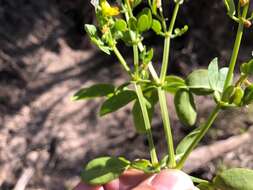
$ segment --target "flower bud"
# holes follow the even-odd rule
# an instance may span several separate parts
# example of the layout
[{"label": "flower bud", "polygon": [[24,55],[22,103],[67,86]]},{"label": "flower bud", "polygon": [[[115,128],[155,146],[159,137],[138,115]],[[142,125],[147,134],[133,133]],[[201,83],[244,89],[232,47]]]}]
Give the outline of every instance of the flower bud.
[{"label": "flower bud", "polygon": [[238,106],[242,105],[241,104],[242,99],[244,95],[244,92],[241,87],[236,87],[235,90],[234,94],[231,98],[231,103],[233,103]]},{"label": "flower bud", "polygon": [[249,3],[249,0],[240,0],[240,3],[242,7]]},{"label": "flower bud", "polygon": [[161,0],[156,0],[156,5],[158,9],[161,8],[162,4]]},{"label": "flower bud", "polygon": [[246,28],[250,28],[252,24],[251,21],[244,19],[243,21],[244,25]]}]

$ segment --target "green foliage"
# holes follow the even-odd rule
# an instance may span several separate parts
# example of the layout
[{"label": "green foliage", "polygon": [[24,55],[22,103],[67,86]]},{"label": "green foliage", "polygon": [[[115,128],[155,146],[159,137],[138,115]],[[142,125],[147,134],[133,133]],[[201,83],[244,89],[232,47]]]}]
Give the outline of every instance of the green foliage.
[{"label": "green foliage", "polygon": [[244,95],[242,99],[243,106],[244,105],[248,105],[252,103],[253,101],[253,85],[251,85],[247,87],[246,88],[244,92]]},{"label": "green foliage", "polygon": [[234,0],[223,0],[227,10],[227,14],[231,17],[233,17],[235,14],[236,13],[235,8]]},{"label": "green foliage", "polygon": [[232,103],[238,106],[240,106],[242,101],[243,95],[244,97],[244,92],[242,88],[240,87],[236,87],[233,95],[231,98],[230,103]]},{"label": "green foliage", "polygon": [[143,64],[147,64],[150,63],[153,57],[154,52],[152,48],[148,51],[146,51],[146,47],[140,54],[140,59],[142,60]]},{"label": "green foliage", "polygon": [[105,184],[117,178],[130,166],[130,162],[124,159],[125,158],[107,157],[100,157],[102,158],[97,158],[89,162],[85,167],[83,171],[81,176],[83,181],[88,184],[93,185],[100,185]]},{"label": "green foliage", "polygon": [[[133,119],[135,126],[137,132],[140,133],[146,133],[147,131],[146,127],[145,126],[144,120],[141,109],[140,105],[139,100],[136,100],[132,110]],[[157,93],[156,91],[152,91],[150,92],[145,94],[145,101],[149,117],[150,124],[152,121],[152,117],[154,113],[154,107],[158,100]]]},{"label": "green foliage", "polygon": [[155,173],[157,171],[152,165],[150,161],[145,159],[136,159],[138,160],[134,160],[131,164],[131,168],[137,169],[149,174],[151,173]]},{"label": "green foliage", "polygon": [[113,85],[109,84],[95,84],[95,85],[85,88],[80,89],[77,93],[76,92],[72,98],[72,100],[76,101],[76,100],[93,99],[91,98],[102,97],[107,96],[113,93],[114,93],[115,87]]},{"label": "green foliage", "polygon": [[[165,76],[168,68],[169,55],[171,40],[174,38],[182,35],[188,31],[188,26],[186,25],[182,28],[176,28],[175,25],[178,11],[184,0],[174,0],[174,10],[170,19],[164,17],[163,10],[163,1],[152,0],[148,0],[148,4],[136,17],[134,8],[140,4],[143,0],[119,1],[112,1],[118,6],[112,6],[105,0],[102,1],[92,0],[92,3],[95,8],[98,26],[90,25],[85,25],[85,29],[92,42],[104,52],[108,54],[114,52],[120,63],[129,76],[129,81],[116,88],[112,85],[108,84],[99,84],[84,88],[79,91],[73,96],[72,100],[82,100],[103,97],[107,98],[100,108],[100,117],[118,110],[131,102],[134,102],[132,112],[135,126],[138,133],[146,135],[148,140],[151,160],[139,159],[135,160],[131,163],[123,158],[104,157],[93,160],[87,164],[82,174],[82,178],[84,182],[92,185],[101,185],[119,177],[129,167],[144,171],[146,173],[156,173],[165,168],[174,168],[181,169],[191,151],[195,148],[211,126],[221,109],[236,107],[247,105],[253,102],[253,86],[248,79],[253,73],[253,59],[241,65],[241,75],[238,81],[234,84],[233,75],[237,60],[237,55],[240,47],[245,21],[249,22],[253,17],[247,18],[247,12],[249,7],[245,4],[238,4],[238,17],[237,19],[234,0],[224,0],[228,15],[239,24],[234,47],[233,54],[231,58],[229,68],[223,68],[219,69],[218,58],[213,59],[207,69],[201,69],[195,70],[184,80],[177,76],[171,75]],[[174,94],[174,102],[177,114],[179,119],[184,125],[191,126],[195,124],[197,117],[196,107],[193,94],[202,96],[213,95],[215,101],[217,105],[204,124],[194,130],[183,139],[176,148],[176,156],[174,152],[173,137],[171,132],[165,92]],[[232,169],[218,174],[212,182],[194,178],[193,181],[198,184],[199,190],[212,190],[216,189],[223,190],[253,190],[252,183],[253,175],[251,170],[238,169]],[[160,106],[168,148],[168,154],[160,161],[157,159],[155,147],[152,136],[151,125],[154,108],[158,101]],[[154,56],[154,52],[153,48],[149,48],[144,45],[144,37],[143,33],[152,29],[156,34],[165,38],[163,60],[159,77],[153,64],[152,60]],[[117,48],[117,43],[121,40],[133,48],[133,66],[130,65],[132,61],[126,61]],[[129,89],[134,86],[135,91]]]},{"label": "green foliage", "polygon": [[179,158],[187,151],[189,147],[195,139],[197,135],[198,136],[200,132],[200,130],[201,129],[197,128],[194,130],[182,139],[178,145],[176,149],[176,154]]},{"label": "green foliage", "polygon": [[114,25],[115,29],[115,30],[119,31],[124,32],[127,30],[127,23],[122,19],[117,20],[115,23],[115,27]]},{"label": "green foliage", "polygon": [[133,0],[135,1],[131,1],[133,2],[132,5],[133,8],[137,7],[142,1],[143,0]]},{"label": "green foliage", "polygon": [[152,26],[153,27],[151,27],[154,32],[159,35],[160,34],[162,33],[162,26],[159,20],[153,19]]},{"label": "green foliage", "polygon": [[144,32],[148,30],[152,27],[152,14],[149,8],[144,8],[140,13],[137,18],[138,18],[137,25],[138,30],[140,33]]},{"label": "green foliage", "polygon": [[227,170],[226,170],[222,172],[215,177],[213,181],[215,188],[223,190],[252,190],[253,188],[253,170],[246,169],[240,168],[235,168]]},{"label": "green foliage", "polygon": [[215,190],[215,188],[209,184],[205,183],[201,183],[196,186],[200,189],[198,190]]},{"label": "green foliage", "polygon": [[101,109],[100,110],[100,116],[103,116],[108,114],[114,112],[123,107],[135,99],[136,99],[136,93],[134,91],[128,90],[123,90],[114,95],[109,97],[102,105]]},{"label": "green foliage", "polygon": [[110,54],[111,48],[106,45],[101,38],[99,38],[96,27],[94,25],[86,24],[85,27],[85,29],[92,42],[101,50],[107,54]]},{"label": "green foliage", "polygon": [[242,74],[248,75],[252,75],[253,73],[253,59],[249,60],[251,61],[245,63],[241,65],[240,69]]},{"label": "green foliage", "polygon": [[176,28],[174,31],[174,35],[173,33],[172,38],[179,37],[183,35],[188,31],[189,27],[186,25],[184,27],[180,29],[181,28]]},{"label": "green foliage", "polygon": [[218,60],[217,58],[216,58],[212,60],[208,67],[208,78],[211,89],[218,89],[218,88],[217,84],[218,86],[219,76]]},{"label": "green foliage", "polygon": [[197,95],[207,95],[213,93],[213,89],[210,87],[208,75],[208,70],[203,69],[199,69],[194,71],[187,77],[186,82],[186,83],[191,92],[192,92]]},{"label": "green foliage", "polygon": [[[217,91],[221,93],[223,92],[224,88],[225,81],[228,73],[228,68],[221,68],[219,71],[219,80],[217,84]],[[231,85],[233,81],[231,80],[229,84],[230,85]],[[233,79],[233,74],[232,77]]]},{"label": "green foliage", "polygon": [[191,92],[185,89],[181,89],[177,91],[174,98],[174,102],[177,114],[179,119],[184,125],[188,126],[192,126],[194,125],[196,121],[197,115],[196,109],[193,96]]},{"label": "green foliage", "polygon": [[166,75],[164,86],[163,84],[163,89],[167,91],[167,92],[174,93],[172,94],[176,93],[177,90],[181,88],[187,88],[184,80],[181,78],[177,76],[173,75],[168,75],[167,77]]}]

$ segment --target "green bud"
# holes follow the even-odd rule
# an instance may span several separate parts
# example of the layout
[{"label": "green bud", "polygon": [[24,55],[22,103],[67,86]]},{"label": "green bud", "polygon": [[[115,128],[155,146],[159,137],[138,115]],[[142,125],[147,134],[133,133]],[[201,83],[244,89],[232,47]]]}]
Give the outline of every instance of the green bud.
[{"label": "green bud", "polygon": [[242,101],[243,105],[248,105],[253,102],[253,85],[251,85],[247,87],[244,92],[244,97],[243,95]]},{"label": "green bud", "polygon": [[227,87],[222,96],[222,101],[225,102],[229,102],[230,100],[234,95],[235,91],[235,87],[234,86],[230,86],[228,87]]},{"label": "green bud", "polygon": [[244,95],[244,92],[241,87],[236,87],[234,91],[234,95],[231,97],[230,102],[236,104],[234,105],[240,106],[241,104],[242,99]]},{"label": "green bud", "polygon": [[244,63],[240,66],[240,68],[241,73],[248,75],[252,75],[253,73],[253,59],[249,61],[250,62]]}]

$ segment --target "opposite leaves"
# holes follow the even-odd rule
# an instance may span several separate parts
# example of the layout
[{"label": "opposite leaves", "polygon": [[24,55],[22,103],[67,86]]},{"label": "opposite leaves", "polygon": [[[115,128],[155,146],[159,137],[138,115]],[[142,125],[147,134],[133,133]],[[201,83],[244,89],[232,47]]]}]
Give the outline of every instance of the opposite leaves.
[{"label": "opposite leaves", "polygon": [[134,91],[128,90],[123,90],[112,96],[107,99],[103,104],[100,110],[100,116],[103,116],[110,113],[114,112],[123,107],[135,99],[136,99],[136,93]]},{"label": "opposite leaves", "polygon": [[131,163],[123,158],[109,157],[100,157],[102,158],[97,158],[89,162],[84,169],[81,176],[83,181],[87,184],[94,185],[100,185],[105,184],[117,178],[129,167],[130,164]]},{"label": "opposite leaves", "polygon": [[79,100],[90,99],[98,97],[108,96],[110,94],[114,92],[115,88],[113,85],[109,84],[95,84],[95,85],[85,88],[80,89],[77,93],[76,92],[72,98],[72,100],[76,101]]},{"label": "opposite leaves", "polygon": [[197,115],[196,109],[193,96],[191,92],[185,89],[181,89],[177,91],[174,98],[174,102],[176,110],[178,117],[183,124],[187,126],[192,126],[194,125],[196,121]]},{"label": "opposite leaves", "polygon": [[252,190],[253,188],[253,170],[246,169],[240,168],[236,168],[232,169],[226,170],[217,175],[214,179],[213,183],[215,187],[215,188],[223,190]]},{"label": "opposite leaves", "polygon": [[234,0],[224,0],[224,4],[225,4],[227,10],[227,14],[231,17],[233,17],[235,14],[236,13],[235,8]]}]

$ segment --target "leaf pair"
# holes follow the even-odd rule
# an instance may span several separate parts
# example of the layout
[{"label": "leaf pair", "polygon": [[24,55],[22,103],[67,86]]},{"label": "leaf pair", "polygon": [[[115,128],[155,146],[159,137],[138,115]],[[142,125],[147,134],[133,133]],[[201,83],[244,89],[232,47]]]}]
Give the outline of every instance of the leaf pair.
[{"label": "leaf pair", "polygon": [[177,91],[174,98],[174,102],[176,110],[178,117],[183,124],[187,126],[192,126],[195,124],[197,117],[196,107],[195,104],[193,95],[189,90],[185,89],[181,89]]},{"label": "leaf pair", "polygon": [[223,0],[227,10],[227,14],[231,17],[233,17],[234,16],[236,12],[234,0]]},{"label": "leaf pair", "polygon": [[211,62],[208,67],[208,70],[204,69],[199,69],[194,71],[187,77],[186,82],[187,85],[191,92],[192,92],[197,95],[207,95],[211,94],[215,91],[217,91],[222,94],[224,85],[228,71],[228,68],[221,68],[219,71],[218,64],[218,59],[216,58],[211,61]]},{"label": "leaf pair", "polygon": [[117,89],[112,85],[110,84],[98,84],[91,86],[87,88],[84,88],[78,91],[72,98],[73,101],[79,100],[90,99],[100,97],[107,97],[106,101],[102,104],[100,111],[100,116],[104,116],[105,115],[116,111],[123,107],[135,99],[136,99],[136,94],[134,91],[130,90],[124,88],[128,83]]},{"label": "leaf pair", "polygon": [[215,189],[224,190],[252,190],[253,188],[253,170],[241,168],[233,168],[221,172],[214,178],[212,182],[200,181],[199,185],[197,187],[201,190],[217,190]]},{"label": "leaf pair", "polygon": [[137,19],[137,29],[140,33],[150,30],[148,29],[152,29],[157,35],[162,34],[162,26],[159,20],[153,19],[152,17],[152,13],[150,9],[149,8],[145,8],[138,14]]},{"label": "leaf pair", "polygon": [[81,175],[82,179],[86,184],[95,185],[102,185],[107,183],[115,179],[119,178],[120,175],[126,170],[130,168],[132,168],[137,169],[149,174],[155,173],[159,171],[159,168],[153,167],[149,160],[142,159],[138,159],[131,162],[122,157],[111,157],[107,156],[105,157],[101,157],[90,161],[84,168]]},{"label": "leaf pair", "polygon": [[103,40],[98,36],[97,28],[93,25],[87,24],[85,26],[85,30],[87,33],[89,37],[92,42],[93,43],[101,50],[107,54],[111,55],[110,54],[111,48],[105,44]]},{"label": "leaf pair", "polygon": [[107,183],[117,178],[129,167],[130,163],[130,162],[123,158],[109,157],[100,157],[102,158],[97,158],[91,161],[87,164],[82,172],[81,176],[83,181],[88,184],[93,185],[102,185]]}]

